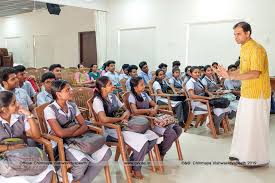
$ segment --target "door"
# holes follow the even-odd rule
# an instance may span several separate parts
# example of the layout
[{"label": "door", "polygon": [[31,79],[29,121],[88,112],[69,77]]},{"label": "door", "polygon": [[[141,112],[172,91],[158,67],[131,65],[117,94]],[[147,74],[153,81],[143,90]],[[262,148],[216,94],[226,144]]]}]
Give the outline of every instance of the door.
[{"label": "door", "polygon": [[96,36],[95,31],[92,31],[88,32],[81,32],[79,33],[80,45],[80,63],[81,63],[86,67],[90,67],[91,64],[97,64],[97,57],[96,40]]}]

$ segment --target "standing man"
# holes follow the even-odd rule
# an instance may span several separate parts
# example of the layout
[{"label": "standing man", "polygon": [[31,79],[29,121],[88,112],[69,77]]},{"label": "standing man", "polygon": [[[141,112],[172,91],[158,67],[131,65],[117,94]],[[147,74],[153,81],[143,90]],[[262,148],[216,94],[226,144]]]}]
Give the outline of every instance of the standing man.
[{"label": "standing man", "polygon": [[269,73],[268,58],[265,49],[259,44],[251,38],[251,26],[245,22],[240,22],[233,26],[236,43],[241,44],[240,61],[240,70],[233,72],[227,72],[226,69],[221,66],[218,67],[217,73],[225,79],[238,80],[242,80],[241,92],[241,96],[238,107],[232,144],[229,159],[238,161],[242,163],[246,166],[263,166],[269,164],[269,136],[270,102],[271,91]]}]

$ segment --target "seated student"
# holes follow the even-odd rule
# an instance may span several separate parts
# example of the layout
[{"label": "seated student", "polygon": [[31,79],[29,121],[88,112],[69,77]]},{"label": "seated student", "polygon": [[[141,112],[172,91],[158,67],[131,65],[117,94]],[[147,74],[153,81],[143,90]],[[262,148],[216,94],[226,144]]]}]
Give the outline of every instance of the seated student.
[{"label": "seated student", "polygon": [[[68,82],[64,80],[55,80],[52,84],[52,93],[54,100],[54,102],[47,106],[44,110],[44,116],[48,126],[49,133],[57,136],[64,139],[66,160],[72,162],[72,166],[71,173],[73,177],[73,182],[88,183],[92,182],[105,165],[111,156],[111,151],[105,144],[98,150],[90,155],[74,148],[68,144],[68,139],[80,137],[88,132],[88,128],[83,117],[80,112],[76,104],[69,102],[73,97],[72,93],[72,89]],[[55,146],[52,148],[56,148],[56,144],[52,144]]]},{"label": "seated student", "polygon": [[123,64],[122,67],[120,75],[119,80],[125,79],[126,80],[129,78],[128,67],[131,65],[127,64]]},{"label": "seated student", "polygon": [[34,96],[35,98],[36,93],[30,82],[26,80],[26,75],[25,71],[26,69],[23,65],[19,65],[14,67],[16,76],[17,76],[19,83],[19,87],[25,90],[31,99],[34,101]]},{"label": "seated student", "polygon": [[119,74],[115,71],[115,66],[116,62],[111,60],[106,63],[106,67],[108,67],[108,71],[104,76],[110,77],[109,78],[114,86],[120,86]]},{"label": "seated student", "polygon": [[161,63],[158,67],[158,69],[160,69],[164,71],[166,79],[168,78],[166,74],[167,73],[167,69],[168,65],[164,63]]},{"label": "seated student", "polygon": [[53,73],[55,76],[57,80],[62,79],[62,73],[61,75],[62,70],[62,66],[59,64],[53,64],[49,67],[49,71]]},{"label": "seated student", "polygon": [[149,70],[148,66],[146,61],[143,61],[139,63],[139,67],[141,70],[141,72],[139,74],[140,77],[142,77],[146,86],[147,86],[150,79],[151,81],[153,77],[150,71]]},{"label": "seated student", "polygon": [[[201,99],[208,100],[214,95],[208,91],[206,87],[199,81],[200,73],[199,67],[193,66],[190,71],[192,76],[190,80],[186,83],[186,89],[190,98],[193,99]],[[208,114],[206,105],[200,102],[194,101],[192,101],[191,104],[194,115],[198,115],[197,119],[196,120],[196,124],[202,124],[205,120]],[[224,109],[214,108],[214,112],[213,119],[215,126],[216,134],[219,135],[219,129],[222,121],[228,109]],[[206,125],[209,127],[209,124]]]},{"label": "seated student", "polygon": [[[27,110],[23,108],[16,102],[16,98],[13,92],[7,91],[1,91],[0,94],[0,153],[7,151],[11,152],[19,149],[24,150],[22,156],[33,157],[33,159],[36,153],[26,154],[28,146],[26,141],[24,141],[26,138],[25,134],[33,139],[37,139],[41,136],[39,128],[36,123],[32,114]],[[13,169],[15,167],[4,167],[13,163],[10,159],[8,164],[6,159],[0,159],[0,182],[30,182],[51,183],[54,172],[53,168],[50,164],[47,166],[44,161],[43,163],[45,166],[39,173],[39,169],[37,173],[28,174],[28,170]],[[18,143],[9,144],[7,142],[9,139],[18,140]],[[8,174],[10,173],[15,176],[9,177],[4,171],[9,170]],[[25,168],[29,167],[26,163]],[[38,150],[42,152],[41,148],[36,150]],[[5,169],[3,172],[3,168]]]},{"label": "seated student", "polygon": [[205,75],[203,79],[201,81],[202,84],[206,87],[209,92],[215,92],[220,89],[220,85],[217,84],[214,78],[214,75],[212,67],[210,65],[206,65],[204,69],[205,69]]},{"label": "seated student", "polygon": [[109,69],[107,65],[107,63],[110,61],[108,61],[104,63],[101,69],[102,69],[100,76],[104,76],[108,71]]},{"label": "seated student", "polygon": [[[158,110],[158,105],[150,98],[146,92],[144,92],[145,87],[143,79],[141,77],[131,78],[131,92],[129,96],[128,100],[135,115],[144,115],[152,117],[156,117]],[[174,141],[179,137],[182,132],[182,127],[175,123],[176,124],[171,124],[164,127],[158,126],[154,126],[152,130],[156,133],[163,136],[164,137],[163,141],[159,146],[161,158],[163,159],[165,155],[171,147]],[[174,117],[172,116],[168,116],[172,118]]]},{"label": "seated student", "polygon": [[200,80],[202,80],[205,76],[205,67],[203,66],[199,66],[200,72]]},{"label": "seated student", "polygon": [[[168,90],[170,87],[168,83],[166,82],[165,78],[164,71],[160,69],[159,68],[156,72],[156,78],[153,84],[153,89],[155,94],[160,94],[158,95],[167,94]],[[176,114],[176,118],[178,119],[180,125],[183,126],[187,118],[187,115],[188,111],[185,111],[185,105],[183,101],[184,99],[177,100],[178,98],[179,97],[174,98],[178,101],[172,100],[171,99],[171,104]],[[158,96],[157,95],[156,100],[157,104],[162,105],[168,104],[168,99],[164,97]],[[173,99],[173,98],[174,97],[170,98]]]},{"label": "seated student", "polygon": [[[173,61],[172,64],[172,70],[177,67],[180,68],[181,63],[179,62],[181,61]],[[166,73],[166,77],[169,79],[173,77],[173,75],[172,71],[170,71]]]},{"label": "seated student", "polygon": [[174,67],[172,71],[173,75],[169,80],[170,86],[172,89],[174,93],[183,93],[183,86],[184,88],[183,82],[180,76],[181,73],[179,68],[178,67]]},{"label": "seated student", "polygon": [[33,102],[27,93],[24,89],[18,88],[19,84],[18,79],[16,76],[15,71],[13,68],[2,68],[0,72],[0,83],[2,86],[2,91],[10,91],[14,93],[16,97],[17,102],[26,109],[30,110],[31,111],[33,110],[35,106],[33,103]]},{"label": "seated student", "polygon": [[[128,123],[133,119],[129,120],[130,113],[121,101],[117,97],[117,96],[113,94],[114,87],[112,83],[108,77],[104,77],[97,78],[96,84],[96,88],[94,97],[93,102],[93,109],[98,116],[100,121],[103,123],[115,123],[119,122]],[[144,134],[128,131],[123,130],[122,134],[125,141],[128,145],[132,148],[133,152],[130,157],[130,162],[142,162],[145,156],[153,147],[156,143],[157,139],[160,137],[151,130],[147,130]],[[117,135],[114,129],[105,128],[105,134],[107,137],[107,141],[117,141]],[[134,178],[140,179],[144,178],[141,172],[141,165],[133,164],[132,169]],[[119,117],[115,117],[115,113],[117,113],[122,108],[125,112]],[[145,118],[140,116],[139,120],[148,120]]]},{"label": "seated student", "polygon": [[98,65],[96,64],[92,64],[90,67],[89,75],[90,79],[95,81],[96,79],[100,77],[100,73],[98,71]]},{"label": "seated student", "polygon": [[44,90],[40,92],[37,96],[37,106],[43,105],[43,104],[52,102],[53,101],[53,97],[51,93],[52,83],[56,79],[54,74],[51,72],[46,72],[48,73],[44,73],[41,78],[41,83],[43,84],[44,88]]},{"label": "seated student", "polygon": [[185,66],[185,74],[183,78],[183,85],[185,86],[188,81],[191,77],[191,73],[190,72],[191,66],[187,66],[186,68]]},{"label": "seated student", "polygon": [[[239,80],[232,80],[226,79],[224,82],[224,88],[228,90],[231,90],[233,94],[237,95],[235,96],[240,96],[241,85],[241,81]],[[236,71],[237,70],[237,66],[233,65],[229,65],[228,68],[228,72],[230,72],[231,73]]]},{"label": "seated student", "polygon": [[131,89],[130,82],[131,78],[137,77],[138,76],[137,72],[138,68],[136,65],[130,65],[128,68],[128,73],[130,77],[128,78],[125,84],[126,86],[127,91],[130,91]]},{"label": "seated student", "polygon": [[[218,75],[216,74],[218,73],[214,73],[213,75],[214,81],[218,84],[222,84],[220,79]],[[213,62],[212,65],[213,68],[217,70],[218,66],[218,63],[217,62]]]},{"label": "seated student", "polygon": [[84,65],[80,64],[77,65],[77,66],[79,70],[79,71],[75,73],[74,79],[77,83],[78,84],[85,84],[83,85],[87,84],[88,85],[94,83],[94,82],[93,78],[92,81],[89,76],[85,71],[84,69]]}]

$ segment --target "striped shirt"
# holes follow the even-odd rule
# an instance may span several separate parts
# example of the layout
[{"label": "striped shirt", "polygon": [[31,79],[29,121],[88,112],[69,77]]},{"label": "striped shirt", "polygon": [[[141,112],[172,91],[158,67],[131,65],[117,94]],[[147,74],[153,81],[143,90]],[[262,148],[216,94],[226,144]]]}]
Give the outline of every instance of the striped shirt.
[{"label": "striped shirt", "polygon": [[271,94],[270,80],[269,73],[269,67],[267,54],[265,50],[262,46],[252,39],[241,46],[240,61],[240,74],[245,73],[251,71],[260,71],[261,73],[259,77],[260,78],[255,79],[245,80],[242,81],[241,92],[241,96],[246,98],[257,99],[261,98],[262,96],[265,100],[266,99],[270,98]]}]

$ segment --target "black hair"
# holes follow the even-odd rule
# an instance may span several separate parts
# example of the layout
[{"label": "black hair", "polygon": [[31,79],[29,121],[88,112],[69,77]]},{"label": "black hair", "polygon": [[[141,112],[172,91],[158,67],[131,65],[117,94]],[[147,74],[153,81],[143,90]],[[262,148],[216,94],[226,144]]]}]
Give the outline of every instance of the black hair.
[{"label": "black hair", "polygon": [[15,71],[15,74],[18,74],[19,72],[23,72],[27,69],[22,65],[18,65],[13,67]]},{"label": "black hair", "polygon": [[110,80],[107,76],[103,76],[96,79],[96,90],[94,92],[93,100],[97,97],[102,101],[105,113],[109,112],[108,111],[108,102],[107,100],[103,98],[101,92],[103,91],[101,90],[104,86],[105,88],[107,84]]},{"label": "black hair", "polygon": [[179,71],[180,73],[180,71],[179,67],[176,67],[172,69],[172,73],[177,72],[175,71]]},{"label": "black hair", "polygon": [[54,100],[58,99],[57,98],[56,92],[57,94],[57,92],[61,92],[65,87],[68,83],[69,84],[66,80],[56,80],[52,82],[51,94],[52,94]]},{"label": "black hair", "polygon": [[190,70],[191,73],[193,73],[195,69],[196,69],[200,70],[198,66],[192,66]]},{"label": "black hair", "polygon": [[131,65],[128,67],[128,71],[129,73],[133,71],[131,70],[138,70],[138,67],[135,65]]},{"label": "black hair", "polygon": [[116,62],[112,60],[110,60],[106,62],[106,67],[108,67],[112,64],[116,64]]},{"label": "black hair", "polygon": [[140,78],[142,77],[133,77],[132,79],[131,77],[130,84],[131,88],[131,92],[133,93],[137,100],[141,102],[144,101],[142,96],[141,95],[137,95],[136,91],[135,91],[134,87],[138,86],[139,82],[144,79]]},{"label": "black hair", "polygon": [[2,86],[4,86],[3,81],[6,81],[7,82],[9,78],[9,77],[11,74],[15,74],[15,69],[10,67],[4,67],[0,69],[0,82]]},{"label": "black hair", "polygon": [[240,60],[237,60],[234,65],[237,67],[241,66],[240,65]]},{"label": "black hair", "polygon": [[14,96],[14,93],[13,93],[9,91],[0,91],[0,111],[1,113],[1,108],[4,107],[8,107],[11,103]]},{"label": "black hair", "polygon": [[78,70],[79,69],[81,65],[84,65],[80,63],[80,64],[77,65]]},{"label": "black hair", "polygon": [[95,65],[98,65],[96,64],[91,64],[90,68],[91,68]]},{"label": "black hair", "polygon": [[43,74],[41,78],[41,82],[43,83],[48,79],[56,79],[55,75],[51,72],[47,72]]},{"label": "black hair", "polygon": [[127,69],[127,71],[130,65],[128,64],[123,64],[122,67],[123,70]]},{"label": "black hair", "polygon": [[210,65],[206,65],[204,68],[204,72],[205,71],[209,68],[211,68],[211,66]]},{"label": "black hair", "polygon": [[91,64],[89,72],[92,72],[92,68],[94,65],[98,65],[96,64]]},{"label": "black hair", "polygon": [[167,64],[162,63],[157,67],[160,69],[164,68],[162,67],[167,67]]},{"label": "black hair", "polygon": [[212,66],[217,65],[219,64],[216,62],[214,62],[213,61]]},{"label": "black hair", "polygon": [[52,71],[56,68],[61,68],[63,67],[59,64],[52,64],[51,66],[50,64],[49,71]]},{"label": "black hair", "polygon": [[228,66],[228,70],[232,69],[233,68],[237,69],[237,66],[234,64],[232,64]]},{"label": "black hair", "polygon": [[244,32],[250,32],[250,36],[252,34],[252,30],[250,24],[246,22],[242,21],[243,22],[238,22],[238,23],[234,25],[233,29],[237,29],[235,28],[240,27],[242,28]]},{"label": "black hair", "polygon": [[187,73],[187,71],[193,66],[189,66],[185,67],[185,73]]},{"label": "black hair", "polygon": [[181,65],[180,61],[173,61],[172,63],[172,67],[178,66],[178,67]]},{"label": "black hair", "polygon": [[141,70],[145,65],[148,65],[146,61],[143,61],[139,63],[139,66]]}]

